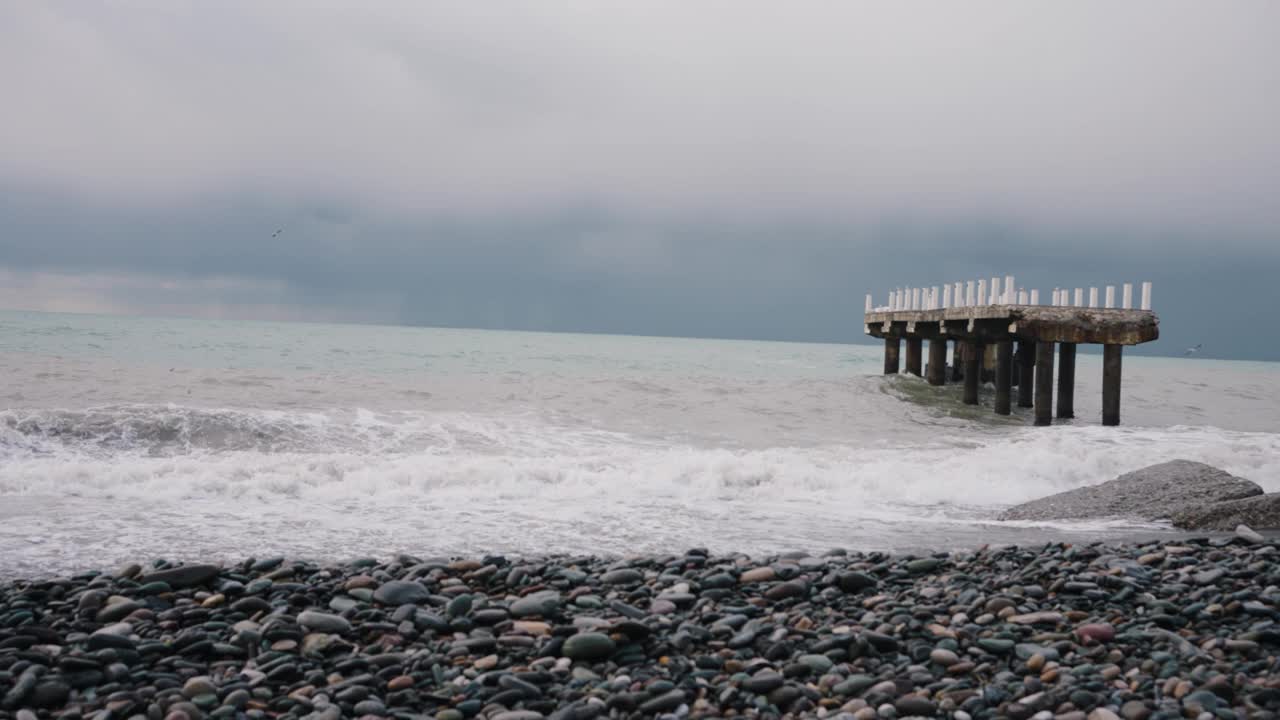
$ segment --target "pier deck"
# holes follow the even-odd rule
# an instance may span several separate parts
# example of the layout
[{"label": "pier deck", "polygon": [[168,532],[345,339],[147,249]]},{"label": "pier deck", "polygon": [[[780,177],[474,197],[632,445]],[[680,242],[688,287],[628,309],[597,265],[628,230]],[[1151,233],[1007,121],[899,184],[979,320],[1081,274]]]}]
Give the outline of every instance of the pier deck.
[{"label": "pier deck", "polygon": [[[872,307],[869,295],[864,320],[864,333],[885,340],[885,374],[898,374],[901,363],[901,340],[907,340],[906,372],[927,378],[931,385],[944,385],[948,378],[964,381],[963,402],[978,405],[980,385],[988,381],[995,383],[994,412],[1009,415],[1013,404],[1034,408],[1035,425],[1048,425],[1052,423],[1056,363],[1057,418],[1074,418],[1074,378],[1076,347],[1080,344],[1100,344],[1104,347],[1102,424],[1119,425],[1122,347],[1157,340],[1160,320],[1150,308],[1150,283],[1143,285],[1142,309],[1131,309],[1131,286],[1124,287],[1124,308],[1097,307],[1098,289],[1090,289],[1090,307],[1083,307],[1083,290],[1076,289],[1074,303],[1066,290],[1055,290],[1051,305],[1038,305],[1038,292],[1013,291],[1010,277],[1002,294],[994,277],[988,294],[985,282],[954,285],[957,305],[951,306],[951,287],[894,291],[887,307]],[[955,342],[950,373],[946,370],[947,342]],[[923,365],[924,340],[930,341],[927,366]],[[1106,304],[1114,303],[1114,288],[1107,287]]]},{"label": "pier deck", "polygon": [[991,305],[930,310],[874,311],[864,314],[865,333],[879,338],[889,336],[930,338],[942,335],[955,339],[972,339],[989,343],[1009,338],[1058,343],[1135,345],[1158,339],[1158,317],[1150,310],[1136,310],[1015,305]]}]

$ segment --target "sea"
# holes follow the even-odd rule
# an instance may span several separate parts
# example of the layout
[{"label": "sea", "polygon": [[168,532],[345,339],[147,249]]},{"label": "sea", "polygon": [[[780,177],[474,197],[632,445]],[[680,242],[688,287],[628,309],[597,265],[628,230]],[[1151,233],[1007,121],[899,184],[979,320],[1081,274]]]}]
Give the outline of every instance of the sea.
[{"label": "sea", "polygon": [[239,560],[280,555],[324,561],[366,557],[673,553],[696,547],[752,554],[839,548],[919,553],[981,546],[1173,536],[1171,527],[1126,518],[1045,524],[999,522],[1002,508],[1175,458],[1203,461],[1280,491],[1280,363],[1125,356],[1121,427],[1100,427],[1100,356],[1082,352],[1077,361],[1076,419],[1033,428],[1027,409],[1003,418],[991,413],[992,388],[985,387],[980,407],[962,405],[959,386],[931,387],[917,377],[881,375],[882,350],[864,340],[853,317],[849,345],[1,311],[0,330],[0,577],[69,573],[155,559]]}]

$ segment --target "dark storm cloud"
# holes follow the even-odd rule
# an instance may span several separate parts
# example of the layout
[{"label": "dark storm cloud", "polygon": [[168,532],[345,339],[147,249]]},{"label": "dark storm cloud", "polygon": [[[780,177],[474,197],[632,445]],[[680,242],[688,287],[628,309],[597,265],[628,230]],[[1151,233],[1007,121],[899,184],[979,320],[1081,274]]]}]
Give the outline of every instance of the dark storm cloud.
[{"label": "dark storm cloud", "polygon": [[1280,156],[1275,3],[970,4],[558,3],[337,5],[310,3],[48,3],[0,5],[0,228],[1,304],[28,307],[176,312],[538,329],[839,340],[857,339],[863,292],[1009,273],[1041,288],[1154,280],[1168,350],[1202,341],[1219,356],[1277,357],[1276,342],[1243,333],[1249,309],[1275,303],[1270,279],[1280,270]]}]

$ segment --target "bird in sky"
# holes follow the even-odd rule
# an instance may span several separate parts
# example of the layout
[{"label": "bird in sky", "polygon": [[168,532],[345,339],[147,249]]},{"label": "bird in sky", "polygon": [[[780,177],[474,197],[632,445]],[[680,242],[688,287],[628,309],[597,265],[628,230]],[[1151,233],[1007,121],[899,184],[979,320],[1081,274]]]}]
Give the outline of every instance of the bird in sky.
[{"label": "bird in sky", "polygon": [[275,238],[279,236],[283,231],[282,227],[281,229],[277,229],[270,237]]},{"label": "bird in sky", "polygon": [[1184,356],[1189,356],[1197,352],[1202,348],[1202,344],[1197,344],[1195,347],[1187,348],[1184,352]]}]

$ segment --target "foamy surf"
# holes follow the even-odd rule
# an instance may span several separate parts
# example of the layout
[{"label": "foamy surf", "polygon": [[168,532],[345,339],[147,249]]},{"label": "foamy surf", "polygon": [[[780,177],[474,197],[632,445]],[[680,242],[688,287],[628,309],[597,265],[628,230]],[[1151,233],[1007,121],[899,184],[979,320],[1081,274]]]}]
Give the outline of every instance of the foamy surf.
[{"label": "foamy surf", "polygon": [[1085,523],[996,523],[996,515],[1007,505],[1095,482],[1175,456],[1203,461],[1267,484],[1280,476],[1280,439],[1276,435],[1187,427],[1162,429],[1063,427],[1048,433],[1028,428],[1002,434],[934,433],[923,443],[750,448],[674,445],[657,439],[589,428],[550,425],[531,418],[422,413],[242,411],[129,405],[72,412],[4,413],[0,493],[6,500],[0,541],[10,566],[50,566],[88,553],[113,561],[183,552],[237,556],[271,552],[341,557],[350,552],[427,552],[676,551],[690,546],[765,552],[785,547],[818,550],[837,545],[890,550],[991,542],[1039,542],[1052,537],[1122,537],[1164,530],[1159,526],[1118,519]]},{"label": "foamy surf", "polygon": [[335,559],[405,551],[420,555],[492,552],[677,552],[693,546],[761,554],[787,549],[941,549],[993,543],[1119,537],[1166,530],[1124,518],[1050,526],[995,522],[1008,505],[1107,479],[1148,464],[1182,457],[1215,465],[1275,490],[1280,478],[1280,381],[1267,365],[1127,360],[1124,427],[1096,426],[1095,359],[1082,354],[1078,362],[1077,421],[1032,429],[1023,415],[998,420],[986,408],[962,405],[957,387],[933,388],[912,377],[881,378],[877,349],[853,346],[368,327],[238,323],[0,313],[0,372],[10,380],[0,396],[0,574],[23,568],[54,571],[160,556],[237,557],[267,553]]}]

